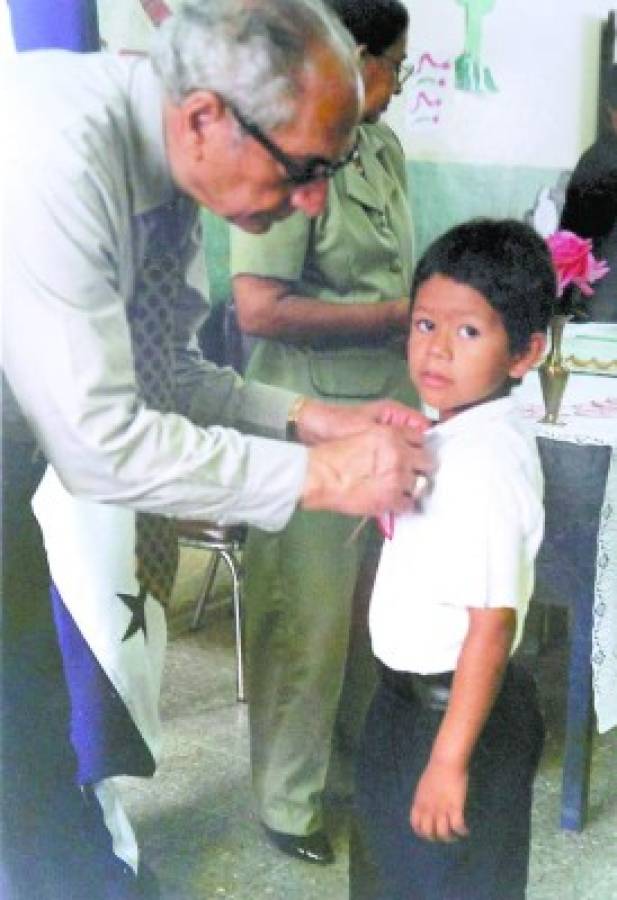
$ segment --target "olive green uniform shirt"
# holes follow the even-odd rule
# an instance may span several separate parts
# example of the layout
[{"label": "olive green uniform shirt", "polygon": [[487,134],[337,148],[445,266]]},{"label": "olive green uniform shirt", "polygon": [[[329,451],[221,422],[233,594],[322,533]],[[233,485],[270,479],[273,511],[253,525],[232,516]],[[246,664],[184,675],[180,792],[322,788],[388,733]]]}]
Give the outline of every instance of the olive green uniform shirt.
[{"label": "olive green uniform shirt", "polygon": [[[413,261],[411,219],[408,204],[405,161],[398,139],[387,125],[361,126],[359,134],[359,166],[352,163],[337,173],[331,182],[325,211],[313,220],[300,212],[272,227],[266,234],[256,236],[231,228],[231,275],[249,274],[293,282],[293,293],[333,303],[375,303],[409,296]],[[295,341],[259,339],[252,353],[247,374],[253,378],[326,399],[348,401],[394,396],[411,401],[414,395],[410,387],[400,337],[397,345],[387,338],[371,341],[371,335],[332,336]]]}]

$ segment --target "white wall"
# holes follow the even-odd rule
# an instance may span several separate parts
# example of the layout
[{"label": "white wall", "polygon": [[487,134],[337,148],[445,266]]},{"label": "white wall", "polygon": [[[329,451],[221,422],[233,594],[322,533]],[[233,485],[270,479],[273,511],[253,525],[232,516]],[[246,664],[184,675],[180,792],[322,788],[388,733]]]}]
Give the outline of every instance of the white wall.
[{"label": "white wall", "polygon": [[[571,168],[595,136],[600,23],[617,4],[614,0],[496,0],[493,10],[485,16],[483,30],[483,58],[490,67],[499,90],[496,94],[473,94],[447,87],[444,92],[439,124],[421,132],[410,127],[409,107],[416,99],[413,82],[406,87],[404,95],[394,100],[387,117],[403,141],[407,156],[413,159],[511,166],[523,165],[561,169]],[[462,50],[464,38],[464,7],[456,0],[406,0],[411,18],[409,54],[429,50],[435,55],[453,61]],[[152,28],[137,1],[98,0],[101,33],[111,48],[146,49]],[[180,0],[166,0],[173,9]]]},{"label": "white wall", "polygon": [[[446,87],[439,124],[421,132],[410,127],[408,110],[415,99],[413,81],[407,85],[404,95],[393,102],[388,118],[403,140],[408,157],[436,161],[571,168],[583,150],[595,137],[600,23],[617,4],[612,0],[496,0],[493,10],[484,17],[483,56],[492,71],[499,90],[497,94],[472,94]],[[409,54],[427,49],[452,60],[462,51],[464,36],[464,8],[455,0],[406,0],[411,16]]]},{"label": "white wall", "polygon": [[[153,27],[138,0],[97,0],[97,5],[100,34],[108,48],[113,50],[124,49],[147,51],[153,32]],[[178,6],[181,0],[165,0],[167,6],[172,10]]]},{"label": "white wall", "polygon": [[[492,71],[499,89],[497,94],[474,95],[449,88],[445,89],[439,125],[427,131],[414,131],[409,125],[408,108],[414,97],[412,84],[393,103],[387,117],[402,139],[409,158],[445,162],[571,168],[595,136],[600,23],[616,5],[615,0],[496,0],[494,8],[484,19],[483,56]],[[406,0],[411,16],[409,51],[413,53],[428,49],[452,61],[461,51],[464,38],[464,9],[456,0]],[[137,0],[98,0],[101,33],[111,48],[146,49],[152,29]],[[0,25],[0,53],[9,49],[6,15]],[[167,0],[172,9],[180,0]]]}]

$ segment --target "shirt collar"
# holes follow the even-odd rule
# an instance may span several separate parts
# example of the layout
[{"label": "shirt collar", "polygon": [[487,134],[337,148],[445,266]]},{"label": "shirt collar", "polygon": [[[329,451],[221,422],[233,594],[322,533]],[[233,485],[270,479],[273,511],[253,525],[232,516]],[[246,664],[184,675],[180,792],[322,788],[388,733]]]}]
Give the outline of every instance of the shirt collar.
[{"label": "shirt collar", "polygon": [[517,408],[517,404],[513,397],[509,395],[493,400],[478,404],[464,411],[441,423],[437,422],[430,432],[448,438],[464,430],[483,428],[496,420],[502,420],[512,414]]},{"label": "shirt collar", "polygon": [[345,190],[347,195],[357,200],[363,204],[383,211],[389,199],[392,188],[385,175],[382,167],[377,161],[386,146],[385,142],[377,127],[369,125],[361,125],[358,130],[358,154],[360,162],[366,173],[366,178],[356,169],[353,160],[343,171],[343,176],[345,180]]},{"label": "shirt collar", "polygon": [[175,195],[176,189],[172,180],[166,152],[163,127],[163,117],[164,97],[162,87],[148,58],[140,56],[131,61],[132,70],[128,92],[129,121],[133,130],[133,140],[129,142],[129,181],[133,194],[134,213],[138,215],[169,202]]}]

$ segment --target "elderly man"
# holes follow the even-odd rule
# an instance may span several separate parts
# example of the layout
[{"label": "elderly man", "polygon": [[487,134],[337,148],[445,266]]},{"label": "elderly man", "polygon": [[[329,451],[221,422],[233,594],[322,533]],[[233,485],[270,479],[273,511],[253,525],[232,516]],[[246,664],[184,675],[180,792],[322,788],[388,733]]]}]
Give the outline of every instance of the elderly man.
[{"label": "elderly man", "polygon": [[[157,895],[138,865],[134,837],[114,798],[98,789],[97,779],[133,769],[120,712],[123,676],[138,682],[138,699],[149,699],[150,709],[129,708],[142,738],[142,766],[155,765],[157,680],[146,666],[148,641],[162,657],[164,624],[161,608],[173,580],[175,542],[168,522],[175,516],[246,522],[271,530],[283,527],[297,505],[361,515],[409,507],[414,476],[429,466],[412,419],[400,429],[380,425],[394,410],[387,401],[355,409],[336,407],[240,380],[233,372],[208,366],[198,355],[195,334],[207,311],[196,204],[201,204],[248,230],[260,232],[298,208],[313,216],[323,209],[329,177],[350,158],[360,103],[353,48],[337,25],[313,0],[194,0],[161,27],[151,61],[107,54],[24,53],[10,75],[10,140],[5,140],[7,183],[3,383],[4,528],[3,533],[3,796],[4,806],[2,896],[10,899],[123,898]],[[41,471],[40,451],[52,465],[37,506],[51,565],[56,626],[64,643],[66,673],[77,675],[71,695],[73,740],[87,716],[80,688],[93,680],[101,683],[116,731],[113,743],[85,759],[78,752],[78,792],[68,737],[66,692],[46,601],[44,556],[27,504]],[[119,678],[114,681],[101,658],[86,660],[100,633],[108,650],[117,641]],[[82,633],[80,616],[98,602],[107,613],[93,635]],[[99,738],[96,715],[85,730],[91,751]],[[137,570],[128,572],[126,555],[137,557]],[[89,584],[90,565],[101,579]],[[131,644],[131,665],[122,653]],[[273,441],[292,435],[297,443]]]}]

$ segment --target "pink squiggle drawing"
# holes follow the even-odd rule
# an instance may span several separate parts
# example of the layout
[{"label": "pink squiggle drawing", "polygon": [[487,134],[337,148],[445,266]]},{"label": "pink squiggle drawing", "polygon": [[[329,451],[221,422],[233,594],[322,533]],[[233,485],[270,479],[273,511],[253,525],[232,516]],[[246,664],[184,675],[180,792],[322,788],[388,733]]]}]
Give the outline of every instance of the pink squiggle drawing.
[{"label": "pink squiggle drawing", "polygon": [[446,60],[442,62],[437,62],[432,56],[430,52],[425,52],[421,54],[416,67],[419,74],[422,70],[422,68],[425,63],[434,68],[438,68],[446,70],[450,69],[450,62]]},{"label": "pink squiggle drawing", "polygon": [[440,98],[432,99],[423,91],[420,91],[417,96],[414,105],[409,109],[412,113],[416,112],[423,103],[429,107],[440,106],[442,105],[442,101]]}]

